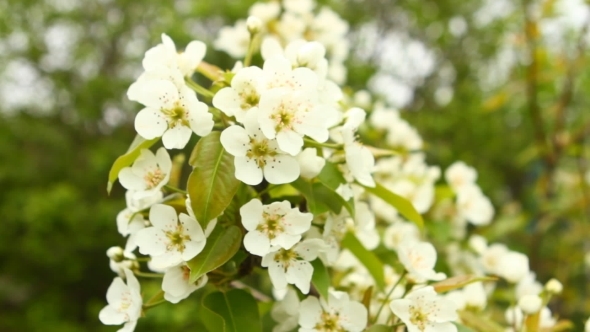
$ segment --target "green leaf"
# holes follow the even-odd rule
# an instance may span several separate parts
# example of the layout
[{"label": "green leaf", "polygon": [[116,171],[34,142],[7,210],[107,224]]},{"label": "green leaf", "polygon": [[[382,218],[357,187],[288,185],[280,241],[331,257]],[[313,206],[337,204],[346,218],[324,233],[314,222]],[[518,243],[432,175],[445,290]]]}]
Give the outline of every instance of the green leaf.
[{"label": "green leaf", "polygon": [[367,269],[374,279],[378,287],[382,290],[385,286],[384,275],[384,269],[383,265],[376,255],[371,251],[367,250],[355,236],[351,233],[347,232],[344,237],[341,243],[342,247],[347,249],[351,251]]},{"label": "green leaf", "polygon": [[379,325],[374,325],[365,331],[368,332],[389,332],[393,331],[393,328],[390,326],[383,325],[381,324],[377,324]]},{"label": "green leaf", "polygon": [[225,331],[230,332],[250,332],[261,331],[262,327],[256,301],[249,292],[239,289],[233,289],[227,292],[214,292],[208,295],[204,298],[203,305],[210,310],[219,315],[225,320]]},{"label": "green leaf", "polygon": [[318,292],[324,299],[328,300],[328,290],[330,286],[330,277],[327,269],[319,258],[311,262],[314,269],[311,282]]},{"label": "green leaf", "polygon": [[113,164],[110,170],[108,180],[107,191],[110,195],[112,188],[113,183],[117,180],[119,173],[123,168],[128,166],[132,164],[137,158],[140,154],[142,149],[148,149],[157,142],[161,138],[157,138],[150,140],[146,140],[139,135],[136,136],[128,149],[126,153],[118,157]]},{"label": "green leaf", "polygon": [[207,242],[202,252],[188,262],[187,263],[191,270],[189,282],[193,283],[203,275],[219,267],[224,264],[233,257],[239,249],[241,244],[242,233],[238,226],[230,226],[227,228],[217,226],[207,239]]},{"label": "green leaf", "polygon": [[203,304],[202,304],[199,311],[198,310],[200,319],[207,329],[209,331],[222,332],[226,331],[225,321],[222,316],[213,311],[208,308]]},{"label": "green leaf", "polygon": [[442,293],[456,289],[461,288],[467,285],[475,282],[488,281],[495,281],[499,279],[495,277],[490,277],[471,275],[462,275],[453,277],[437,282],[432,285],[437,293]]},{"label": "green leaf", "polygon": [[351,216],[355,216],[354,201],[353,197],[350,200],[346,201],[338,194],[336,192],[337,188],[342,184],[346,184],[347,182],[342,174],[336,165],[330,162],[326,162],[324,167],[318,176],[319,181],[338,195],[343,205],[348,211]]},{"label": "green leaf", "polygon": [[351,203],[346,201],[337,193],[320,182],[311,183],[311,182],[299,178],[299,179],[290,184],[294,187],[302,194],[303,194],[307,201],[308,210],[315,215],[323,213],[329,210],[337,214],[341,212],[343,206],[350,212],[354,213],[354,209]]},{"label": "green leaf", "polygon": [[410,201],[390,191],[378,183],[374,188],[364,186],[365,190],[371,193],[380,198],[396,209],[400,213],[407,219],[415,223],[418,227],[423,228],[424,224],[423,218],[416,210]]},{"label": "green leaf", "polygon": [[231,202],[241,182],[235,178],[235,170],[233,160],[233,156],[226,152],[221,144],[219,132],[213,132],[207,136],[201,138],[195,147],[190,157],[189,162],[194,168],[188,179],[187,188],[193,210],[198,221],[204,229],[211,220],[219,216]]},{"label": "green leaf", "polygon": [[457,331],[460,332],[477,332],[472,329],[463,325],[456,323],[452,323],[457,327]]}]

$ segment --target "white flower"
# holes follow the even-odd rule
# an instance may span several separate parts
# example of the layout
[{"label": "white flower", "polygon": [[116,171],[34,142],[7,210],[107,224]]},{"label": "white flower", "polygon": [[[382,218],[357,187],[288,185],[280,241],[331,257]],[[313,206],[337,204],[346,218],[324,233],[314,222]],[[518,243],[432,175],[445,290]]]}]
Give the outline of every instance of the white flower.
[{"label": "white flower", "polygon": [[563,288],[563,287],[562,283],[558,280],[554,278],[552,278],[546,283],[545,288],[547,291],[548,292],[554,294],[558,294],[562,292]]},{"label": "white flower", "polygon": [[238,20],[233,27],[229,26],[222,27],[217,38],[214,42],[214,47],[219,50],[224,51],[234,58],[241,58],[245,56],[250,42],[250,34],[247,28],[246,21],[244,20]]},{"label": "white flower", "polygon": [[444,273],[437,273],[433,270],[436,263],[437,255],[435,248],[431,243],[425,242],[403,242],[398,249],[398,258],[408,273],[408,278],[412,280],[416,283],[422,283],[428,280],[441,280],[446,277]]},{"label": "white flower", "polygon": [[273,328],[273,332],[287,332],[291,331],[298,326],[300,301],[295,290],[291,288],[286,288],[286,294],[282,300],[274,303],[271,313],[271,318],[278,324]]},{"label": "white flower", "polygon": [[161,190],[155,191],[151,190],[145,191],[138,191],[128,190],[125,195],[126,202],[127,206],[127,210],[133,212],[137,212],[148,208],[154,204],[157,203],[163,199],[163,194]]},{"label": "white flower", "polygon": [[419,241],[420,237],[420,232],[418,228],[415,224],[408,222],[402,221],[398,221],[391,224],[385,231],[383,239],[383,242],[386,247],[390,249],[397,250],[402,243],[406,241],[412,242]]},{"label": "white flower", "polygon": [[541,293],[543,289],[543,285],[536,280],[536,276],[534,272],[530,272],[518,282],[515,288],[515,292],[516,298],[520,298],[526,295],[537,295]]},{"label": "white flower", "polygon": [[223,131],[220,138],[222,145],[228,152],[234,156],[235,174],[236,178],[249,185],[256,185],[262,182],[263,176],[269,183],[276,184],[290,183],[294,181],[300,176],[300,169],[299,164],[293,156],[284,153],[278,146],[276,140],[266,138],[257,125],[255,118],[257,114],[255,110],[251,110],[252,113],[247,116],[245,120],[245,128],[235,125],[231,126]]},{"label": "white flower", "polygon": [[379,244],[379,236],[375,227],[375,216],[369,207],[367,203],[359,201],[355,201],[355,214],[354,221],[352,218],[348,218],[348,228],[353,232],[364,247],[369,250],[375,249]]},{"label": "white flower", "polygon": [[366,114],[365,111],[359,108],[353,108],[347,111],[347,115],[348,119],[341,129],[342,140],[344,145],[346,164],[352,175],[357,181],[363,185],[370,187],[375,187],[375,182],[371,173],[374,171],[375,163],[374,157],[370,151],[360,143],[356,142],[355,137],[356,130],[360,124],[364,122]]},{"label": "white flower", "polygon": [[330,290],[328,300],[322,299],[318,300],[318,298],[311,296],[301,302],[299,317],[300,332],[325,331],[342,331],[359,332],[364,330],[367,324],[368,314],[366,309],[361,303],[350,300],[347,293],[338,291]]},{"label": "white flower", "polygon": [[263,257],[261,265],[268,268],[271,281],[274,287],[280,290],[286,288],[288,284],[294,284],[302,293],[307,294],[310,288],[310,284],[313,272],[313,267],[309,262],[317,258],[319,251],[325,247],[325,243],[319,239],[307,239],[297,244],[290,249],[281,249],[269,253]]},{"label": "white flower", "polygon": [[153,226],[140,230],[137,235],[137,242],[140,253],[152,256],[152,261],[157,267],[164,268],[171,267],[191,259],[201,252],[205,245],[206,239],[200,224],[193,218],[183,213],[178,216],[176,210],[171,206],[160,204],[155,204],[150,210],[150,221]]},{"label": "white flower", "polygon": [[[122,186],[131,191],[150,191],[143,196],[152,197],[154,192],[159,191],[169,180],[172,167],[172,163],[169,154],[164,148],[160,148],[155,154],[147,149],[142,149],[139,156],[135,161],[131,167],[122,168],[119,174],[119,180]],[[132,196],[137,196],[133,192]]]},{"label": "white flower", "polygon": [[139,282],[129,269],[124,270],[127,283],[126,285],[120,277],[116,277],[108,288],[106,297],[108,305],[101,310],[99,314],[99,318],[104,325],[115,325],[126,324],[117,332],[129,332],[133,331],[141,314],[143,301],[141,295]]},{"label": "white flower", "polygon": [[466,185],[473,185],[477,178],[477,172],[474,168],[467,166],[463,161],[457,161],[448,167],[445,173],[445,179],[450,186],[456,191],[460,190],[460,188]]},{"label": "white flower", "polygon": [[296,208],[291,208],[289,201],[275,202],[268,205],[262,205],[261,201],[257,199],[253,199],[240,208],[240,213],[244,227],[248,232],[244,238],[244,245],[247,250],[254,255],[263,256],[280,248],[289,249],[299,242],[303,233],[310,229],[313,215],[309,213],[302,213]]},{"label": "white flower", "polygon": [[249,16],[255,16],[261,20],[265,23],[274,19],[277,18],[281,10],[279,2],[268,2],[266,3],[258,2],[254,4],[249,8]]},{"label": "white flower", "polygon": [[258,106],[261,93],[265,90],[263,87],[263,72],[261,68],[252,66],[240,69],[232,79],[231,83],[231,87],[227,87],[223,88],[216,93],[212,101],[214,106],[219,109],[228,116],[235,116],[239,122],[243,122],[247,112],[251,109]]},{"label": "white flower", "polygon": [[301,177],[307,179],[311,179],[317,176],[321,171],[325,165],[325,159],[317,155],[317,149],[313,148],[306,148],[296,157],[300,167]]},{"label": "white flower", "polygon": [[164,292],[164,298],[171,303],[177,303],[186,298],[194,291],[206,285],[208,279],[206,274],[200,278],[194,283],[189,283],[190,270],[185,264],[181,264],[167,269],[164,275],[162,283],[162,289]]},{"label": "white flower", "polygon": [[107,255],[109,258],[109,266],[111,270],[121,276],[124,276],[124,270],[127,269],[133,270],[140,267],[136,261],[136,257],[133,253],[126,251],[119,247],[112,247],[107,250]]},{"label": "white flower", "polygon": [[432,286],[428,286],[412,291],[406,298],[394,300],[390,303],[390,307],[393,313],[401,319],[406,325],[409,332],[457,332],[457,327],[450,322],[458,319],[455,303],[445,298],[438,296]]},{"label": "white flower", "polygon": [[171,80],[161,79],[140,79],[129,88],[128,95],[129,99],[137,101],[146,106],[137,115],[135,119],[135,129],[144,139],[151,139],[162,136],[162,142],[167,149],[183,149],[189,141],[192,131],[201,136],[206,136],[211,132],[213,125],[212,114],[208,112],[208,106],[198,100],[195,93],[183,83],[180,87]]},{"label": "white flower", "polygon": [[518,306],[525,314],[529,315],[533,314],[537,312],[541,309],[543,302],[541,298],[537,295],[536,295],[528,294],[530,295],[525,295],[522,297],[518,299]]},{"label": "white flower", "polygon": [[494,214],[494,209],[489,199],[483,194],[478,186],[472,184],[470,185],[463,185],[457,193],[457,209],[460,216],[475,225],[486,225],[490,223]]},{"label": "white flower", "polygon": [[500,264],[504,255],[508,253],[508,249],[505,245],[496,243],[491,245],[482,253],[481,257],[481,261],[484,268],[487,273],[497,274],[500,269]]},{"label": "white flower", "polygon": [[465,301],[465,306],[472,308],[477,308],[481,310],[485,308],[487,303],[487,294],[482,283],[477,281],[476,283],[472,283],[465,286],[462,291],[464,295]]},{"label": "white flower", "polygon": [[188,44],[184,52],[177,52],[176,47],[173,41],[170,37],[163,33],[161,36],[162,40],[162,43],[148,50],[146,53],[142,63],[144,68],[147,72],[152,71],[160,70],[162,66],[172,69],[177,69],[181,72],[183,76],[191,76],[198,65],[202,60],[206,52],[206,44],[200,41],[193,41]]},{"label": "white flower", "polygon": [[512,251],[502,255],[498,268],[497,274],[512,283],[517,283],[529,274],[529,261],[527,256],[521,253]]}]

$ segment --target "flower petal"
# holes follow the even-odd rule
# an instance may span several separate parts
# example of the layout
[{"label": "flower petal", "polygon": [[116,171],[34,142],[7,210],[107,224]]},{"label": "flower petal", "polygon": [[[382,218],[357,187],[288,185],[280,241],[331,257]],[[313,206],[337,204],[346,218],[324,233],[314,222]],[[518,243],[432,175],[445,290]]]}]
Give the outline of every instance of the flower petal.
[{"label": "flower petal", "polygon": [[299,164],[295,158],[289,155],[279,154],[272,157],[267,157],[266,159],[267,163],[264,167],[264,176],[267,181],[272,184],[280,184],[289,183],[295,181],[299,177],[300,173],[300,168]]},{"label": "flower petal", "polygon": [[164,117],[162,113],[158,110],[153,108],[144,108],[137,114],[135,120],[134,124],[135,128],[139,135],[146,139],[151,139],[162,136],[166,130],[168,126],[167,122]]}]

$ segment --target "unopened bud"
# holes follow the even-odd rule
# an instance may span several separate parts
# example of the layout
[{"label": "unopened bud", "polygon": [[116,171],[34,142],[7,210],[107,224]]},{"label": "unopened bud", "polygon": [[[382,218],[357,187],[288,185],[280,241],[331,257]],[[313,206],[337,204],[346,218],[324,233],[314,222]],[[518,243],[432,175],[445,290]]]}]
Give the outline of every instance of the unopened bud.
[{"label": "unopened bud", "polygon": [[518,301],[518,305],[521,310],[526,314],[528,315],[536,313],[541,309],[542,304],[542,300],[538,295],[534,295],[530,294],[529,295],[525,295],[521,297]]},{"label": "unopened bud", "polygon": [[257,17],[253,16],[249,16],[246,22],[247,28],[250,34],[254,35],[260,32],[262,28],[263,24],[261,20]]},{"label": "unopened bud", "polygon": [[124,256],[124,252],[122,248],[117,246],[116,246],[109,248],[107,251],[107,256],[111,259],[118,262],[123,260]]},{"label": "unopened bud", "polygon": [[546,291],[553,294],[558,294],[562,292],[563,288],[563,286],[561,282],[556,279],[553,278],[548,281],[545,286]]}]

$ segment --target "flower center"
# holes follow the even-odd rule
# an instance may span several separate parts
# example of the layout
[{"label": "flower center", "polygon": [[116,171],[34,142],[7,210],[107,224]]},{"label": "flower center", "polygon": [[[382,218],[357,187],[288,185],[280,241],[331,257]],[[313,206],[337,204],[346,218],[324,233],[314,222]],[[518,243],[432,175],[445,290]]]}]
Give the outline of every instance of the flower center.
[{"label": "flower center", "polygon": [[170,242],[168,243],[167,248],[168,251],[176,250],[182,253],[186,247],[185,242],[191,240],[189,235],[184,234],[184,230],[181,225],[177,225],[176,229],[173,231],[166,231],[165,233]]},{"label": "flower center", "polygon": [[282,223],[284,215],[280,215],[274,214],[263,213],[263,217],[266,222],[257,226],[257,230],[266,234],[271,240],[282,233],[283,233],[284,229]]},{"label": "flower center", "polygon": [[286,250],[285,249],[281,249],[275,254],[274,259],[276,262],[280,262],[279,261],[283,263],[284,271],[286,272],[289,267],[295,261],[298,256],[296,252],[294,250],[290,249]]},{"label": "flower center", "polygon": [[409,312],[410,310],[410,321],[419,328],[420,331],[424,331],[428,322],[428,314],[422,311],[421,308],[417,308],[416,306],[410,305]]},{"label": "flower center", "polygon": [[275,132],[279,132],[284,129],[291,129],[293,124],[295,117],[294,113],[284,105],[281,105],[278,110],[279,111],[275,113],[270,117],[276,122],[275,128]]},{"label": "flower center", "polygon": [[241,99],[241,103],[240,107],[244,110],[248,110],[257,105],[258,105],[260,97],[256,91],[255,89],[250,86],[246,87],[243,92],[239,93],[240,99]]},{"label": "flower center", "polygon": [[271,158],[277,155],[276,150],[270,147],[267,140],[261,140],[259,141],[253,138],[250,141],[250,149],[247,150],[246,157],[255,160],[259,168],[263,167],[267,164],[266,158],[269,157]]},{"label": "flower center", "polygon": [[320,319],[320,323],[319,321],[314,328],[318,331],[325,332],[343,332],[346,330],[340,326],[339,321],[338,323],[339,318],[338,314],[332,314],[323,312]]},{"label": "flower center", "polygon": [[144,179],[147,185],[147,189],[152,189],[156,187],[159,183],[163,181],[166,175],[166,174],[162,172],[162,171],[159,167],[152,171],[149,171],[145,174]]},{"label": "flower center", "polygon": [[173,128],[179,125],[190,127],[188,120],[188,113],[184,105],[177,101],[172,108],[168,109],[162,109],[161,111],[167,116],[168,120],[169,128]]}]

